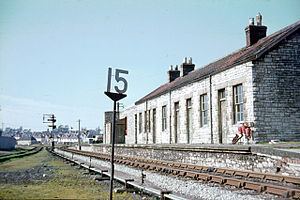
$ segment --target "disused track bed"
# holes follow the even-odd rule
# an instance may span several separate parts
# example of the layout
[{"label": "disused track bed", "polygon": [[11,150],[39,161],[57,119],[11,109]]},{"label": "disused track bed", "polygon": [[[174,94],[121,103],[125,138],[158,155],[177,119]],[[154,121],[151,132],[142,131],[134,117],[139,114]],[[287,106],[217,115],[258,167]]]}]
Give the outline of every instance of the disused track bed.
[{"label": "disused track bed", "polygon": [[[181,163],[167,161],[153,160],[134,157],[115,155],[115,162],[119,164],[129,165],[129,166],[162,173],[198,180],[205,182],[212,182],[224,185],[235,186],[233,187],[254,190],[258,192],[264,192],[288,198],[290,197],[296,199],[300,199],[300,177],[295,177],[267,174],[249,171],[245,171],[223,168],[217,168]],[[109,154],[80,151],[72,149],[63,149],[63,150],[73,154],[77,154],[103,160],[110,161],[111,158]]]},{"label": "disused track bed", "polygon": [[34,148],[22,151],[22,152],[15,153],[6,155],[0,156],[0,162],[2,162],[12,159],[21,158],[27,156],[29,156],[35,154],[39,152],[44,148],[42,147],[34,147]]}]

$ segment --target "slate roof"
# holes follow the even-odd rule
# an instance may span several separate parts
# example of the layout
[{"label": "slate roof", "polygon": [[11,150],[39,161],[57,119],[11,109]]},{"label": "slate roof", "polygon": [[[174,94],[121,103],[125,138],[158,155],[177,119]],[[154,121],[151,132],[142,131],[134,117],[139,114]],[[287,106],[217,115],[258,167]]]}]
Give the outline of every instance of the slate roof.
[{"label": "slate roof", "polygon": [[300,20],[295,23],[288,26],[268,36],[261,39],[256,43],[250,46],[246,46],[218,60],[207,65],[202,68],[197,69],[191,72],[187,75],[183,77],[180,77],[169,83],[164,84],[159,87],[142,98],[134,103],[137,105],[173,90],[184,86],[193,82],[195,82],[215,74],[246,62],[253,61],[257,60],[267,52],[273,48],[300,28]]}]

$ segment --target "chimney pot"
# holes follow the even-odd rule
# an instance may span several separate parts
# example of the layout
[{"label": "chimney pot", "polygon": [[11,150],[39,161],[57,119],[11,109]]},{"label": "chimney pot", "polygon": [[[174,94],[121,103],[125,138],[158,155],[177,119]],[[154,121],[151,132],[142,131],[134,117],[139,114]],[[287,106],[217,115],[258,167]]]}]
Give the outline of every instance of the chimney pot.
[{"label": "chimney pot", "polygon": [[249,25],[254,25],[254,18],[249,18]]},{"label": "chimney pot", "polygon": [[262,26],[262,16],[259,12],[257,16],[256,14],[256,20],[257,26]]},{"label": "chimney pot", "polygon": [[187,63],[187,57],[184,58],[184,63]]},{"label": "chimney pot", "polygon": [[189,57],[189,59],[188,64],[192,64],[192,57]]}]

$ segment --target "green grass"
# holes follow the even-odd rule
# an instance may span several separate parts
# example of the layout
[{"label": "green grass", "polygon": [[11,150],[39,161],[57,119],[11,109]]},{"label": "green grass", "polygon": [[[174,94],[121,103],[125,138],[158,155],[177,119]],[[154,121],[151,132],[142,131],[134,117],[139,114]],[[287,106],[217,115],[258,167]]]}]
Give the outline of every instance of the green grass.
[{"label": "green grass", "polygon": [[[51,156],[44,150],[36,154],[23,158],[13,160],[0,164],[0,171],[13,171],[31,168],[35,166],[48,164],[47,165],[55,168],[52,172],[55,178],[45,181],[35,181],[19,184],[10,184],[0,183],[0,199],[108,199],[109,196],[107,184],[100,184],[88,177],[83,175],[82,172],[69,165],[65,164],[60,160],[56,159]],[[126,193],[121,194],[115,194],[114,199],[126,200],[127,199],[132,199],[132,194]]]},{"label": "green grass", "polygon": [[46,156],[47,158],[47,153],[46,151],[42,151],[34,155],[33,153],[33,155],[21,158],[15,158],[9,161],[4,162],[0,164],[0,171],[14,171],[24,169],[28,169],[38,165],[45,161]]}]

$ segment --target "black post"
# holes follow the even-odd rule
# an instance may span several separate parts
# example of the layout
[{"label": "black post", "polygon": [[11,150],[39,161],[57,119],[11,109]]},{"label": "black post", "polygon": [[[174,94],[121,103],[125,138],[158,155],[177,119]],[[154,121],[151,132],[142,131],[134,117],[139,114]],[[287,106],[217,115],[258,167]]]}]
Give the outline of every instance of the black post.
[{"label": "black post", "polygon": [[113,194],[113,187],[114,171],[114,153],[115,137],[115,131],[116,115],[116,101],[114,101],[113,112],[112,130],[111,141],[111,168],[110,185],[110,200],[112,200]]},{"label": "black post", "polygon": [[113,189],[114,171],[114,152],[115,138],[115,134],[116,116],[116,105],[117,101],[118,101],[126,97],[126,95],[124,94],[118,93],[104,92],[109,98],[113,100],[114,103],[113,108],[113,122],[112,126],[111,141],[112,146],[111,147],[111,168],[110,185],[110,200],[112,200],[113,194]]},{"label": "black post", "polygon": [[80,118],[78,121],[78,150],[81,150],[81,143],[80,138],[81,134],[80,131]]},{"label": "black post", "polygon": [[52,134],[51,132],[52,136],[52,139],[53,137],[52,142],[52,151],[54,151],[55,147],[55,141],[54,132],[53,132],[55,124],[54,126],[54,124],[56,120],[55,121],[55,117],[53,113],[51,116],[52,124]]}]

